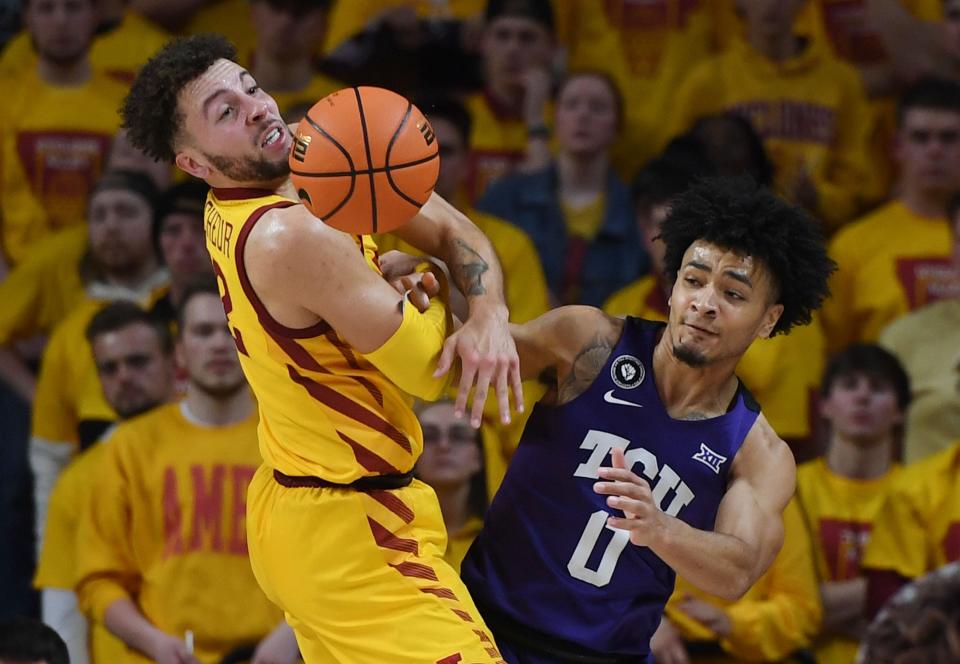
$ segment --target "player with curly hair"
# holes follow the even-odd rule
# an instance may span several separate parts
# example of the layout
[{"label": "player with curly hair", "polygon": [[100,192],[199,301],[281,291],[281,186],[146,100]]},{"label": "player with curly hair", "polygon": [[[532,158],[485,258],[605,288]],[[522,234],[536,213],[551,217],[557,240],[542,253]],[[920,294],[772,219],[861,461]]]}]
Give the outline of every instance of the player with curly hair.
[{"label": "player with curly hair", "polygon": [[790,449],[774,432],[733,370],[751,342],[807,324],[827,294],[827,279],[833,268],[817,226],[808,216],[750,181],[720,178],[702,181],[677,198],[661,231],[666,247],[666,276],[673,285],[667,323],[610,317],[599,310],[583,306],[561,307],[514,329],[524,378],[546,377],[547,391],[532,413],[502,485],[489,508],[484,527],[462,565],[461,573],[508,663],[642,662],[678,574],[705,591],[731,600],[740,597],[769,566],[783,542],[782,512],[794,492],[795,466]]}]

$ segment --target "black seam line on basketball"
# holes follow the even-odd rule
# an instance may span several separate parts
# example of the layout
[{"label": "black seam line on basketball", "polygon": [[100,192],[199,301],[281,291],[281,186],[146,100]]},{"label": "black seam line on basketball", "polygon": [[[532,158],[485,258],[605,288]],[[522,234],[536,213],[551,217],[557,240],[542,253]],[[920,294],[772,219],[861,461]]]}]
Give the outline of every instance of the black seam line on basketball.
[{"label": "black seam line on basketball", "polygon": [[[368,169],[372,170],[372,159],[366,122],[362,104],[362,98],[358,87],[354,87],[354,90],[360,118]],[[375,176],[373,172],[369,172],[369,177],[371,201],[372,223],[371,233],[376,233],[378,229],[377,201],[375,189]]]},{"label": "black seam line on basketball", "polygon": [[426,157],[412,161],[378,168],[354,171],[314,173],[302,172],[297,170],[291,169],[291,173],[303,177],[325,178],[336,177],[345,177],[355,175],[367,175],[371,173],[380,173],[408,168],[426,163],[438,157],[438,153],[434,153]]},{"label": "black seam line on basketball", "polygon": [[[395,143],[399,135],[410,116],[413,104],[408,101],[406,110],[398,126],[390,140],[386,154],[386,164],[390,164],[390,156]],[[399,188],[398,188],[393,179],[390,170],[386,170],[386,175],[389,184],[396,194],[418,209],[422,207],[423,203],[419,203],[409,196]]]},{"label": "black seam line on basketball", "polygon": [[[344,155],[347,160],[349,168],[354,169],[354,164],[351,155],[341,144],[310,117],[308,111],[304,118],[315,130],[325,137]],[[316,215],[321,219],[332,217],[337,212],[350,200],[355,189],[356,178],[351,176],[350,187],[344,198],[329,212],[321,215]]]}]

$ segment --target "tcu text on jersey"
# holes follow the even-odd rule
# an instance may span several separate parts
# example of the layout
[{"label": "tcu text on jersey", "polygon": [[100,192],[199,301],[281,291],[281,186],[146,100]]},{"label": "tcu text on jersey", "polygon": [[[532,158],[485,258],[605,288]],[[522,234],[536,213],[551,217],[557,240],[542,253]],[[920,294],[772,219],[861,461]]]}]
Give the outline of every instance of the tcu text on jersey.
[{"label": "tcu text on jersey", "polygon": [[[676,517],[683,507],[691,503],[695,496],[689,487],[669,465],[660,465],[655,455],[643,447],[626,450],[630,443],[628,439],[608,433],[590,429],[579,447],[593,451],[587,461],[576,468],[573,476],[595,480],[599,478],[598,471],[605,463],[614,448],[623,450],[627,469],[632,470],[639,462],[641,475],[649,481],[654,503],[669,516]],[[610,582],[619,557],[629,541],[629,532],[613,528],[606,524],[608,512],[599,509],[591,515],[567,568],[571,576],[596,586],[604,586]],[[586,565],[605,527],[612,531],[613,535],[596,569],[591,569]],[[667,495],[672,489],[674,495],[664,511],[663,503]]]}]

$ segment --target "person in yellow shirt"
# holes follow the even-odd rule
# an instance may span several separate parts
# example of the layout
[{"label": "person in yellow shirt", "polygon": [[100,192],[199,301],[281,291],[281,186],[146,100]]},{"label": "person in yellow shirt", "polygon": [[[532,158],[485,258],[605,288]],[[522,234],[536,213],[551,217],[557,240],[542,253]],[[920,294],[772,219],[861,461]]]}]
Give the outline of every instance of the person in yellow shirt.
[{"label": "person in yellow shirt", "polygon": [[[82,664],[92,661],[115,661],[110,654],[116,655],[118,642],[98,625],[89,626],[78,608],[75,594],[77,553],[75,546],[81,507],[97,483],[99,463],[105,448],[102,442],[110,436],[109,430],[97,443],[73,460],[58,480],[51,495],[44,532],[45,541],[41,547],[33,585],[41,590],[42,619],[59,633],[69,647],[71,663]],[[144,310],[132,303],[118,302],[108,306],[94,316],[86,330],[86,335],[92,349],[102,389],[107,402],[123,420],[142,414],[168,400],[172,394],[174,366],[170,334],[166,325],[159,324]]]},{"label": "person in yellow shirt", "polygon": [[445,303],[434,301],[422,313],[388,283],[377,264],[376,246],[368,236],[352,236],[324,225],[300,204],[289,178],[288,156],[296,139],[280,116],[276,103],[236,61],[236,51],[222,37],[194,36],[168,45],[139,72],[122,111],[134,145],[212,185],[204,213],[207,243],[240,362],[258,402],[260,447],[264,462],[250,482],[248,526],[251,565],[264,593],[284,611],[307,662],[346,659],[355,662],[500,662],[500,654],[457,574],[442,559],[443,521],[434,492],[410,475],[422,447],[422,432],[410,406],[411,396],[434,400],[447,388],[449,367],[458,356],[461,378],[455,409],[463,414],[470,390],[476,395],[470,421],[478,427],[491,382],[495,387],[503,419],[508,422],[510,387],[518,405],[522,400],[517,352],[508,328],[499,265],[491,245],[471,222],[435,193],[397,235],[426,254],[441,257],[458,289],[467,296],[468,317],[455,332]]},{"label": "person in yellow shirt", "polygon": [[911,580],[951,562],[960,560],[960,447],[959,441],[951,447],[906,467],[894,482],[876,518],[870,541],[865,551],[861,565],[867,580],[866,616],[873,618],[894,592]]},{"label": "person in yellow shirt", "polygon": [[104,168],[111,139],[120,125],[116,111],[126,91],[125,86],[90,67],[89,52],[96,20],[94,0],[28,0],[24,10],[24,20],[39,57],[33,65],[0,75],[0,81],[8,94],[0,114],[0,242],[5,262],[14,264],[23,259],[33,244],[53,231],[82,223],[89,194]]},{"label": "person in yellow shirt", "polygon": [[952,265],[955,276],[953,280],[944,280],[943,298],[896,320],[884,329],[878,342],[897,356],[910,376],[913,396],[903,440],[903,457],[908,464],[949,448],[960,436],[960,401],[957,397],[957,372],[960,365],[960,195],[955,195],[948,206],[947,216],[951,223],[953,240]]},{"label": "person in yellow shirt", "polygon": [[423,431],[424,449],[415,467],[416,476],[435,490],[439,501],[447,533],[445,560],[458,572],[463,558],[482,526],[484,513],[488,504],[480,433],[455,416],[453,401],[442,400],[419,407],[417,414]]},{"label": "person in yellow shirt", "polygon": [[875,342],[883,328],[897,318],[936,299],[938,292],[944,292],[946,280],[953,279],[950,258],[952,243],[950,227],[945,215],[949,199],[960,186],[960,84],[947,80],[923,79],[905,91],[899,103],[896,151],[900,174],[895,197],[887,204],[838,232],[830,243],[830,253],[839,266],[831,281],[831,296],[822,308],[821,319],[830,352],[835,352],[854,342]]},{"label": "person in yellow shirt", "polygon": [[867,157],[870,123],[865,93],[856,71],[850,65],[835,58],[821,40],[805,37],[794,30],[794,21],[805,0],[743,0],[748,32],[744,38],[736,38],[725,53],[703,62],[685,80],[675,99],[670,136],[684,132],[700,117],[729,109],[748,118],[762,137],[776,169],[776,187],[785,197],[815,213],[830,228],[836,228],[851,219],[861,209],[862,195],[872,174]]},{"label": "person in yellow shirt", "polygon": [[169,273],[161,268],[155,254],[151,234],[156,193],[151,180],[141,173],[109,172],[98,182],[91,198],[88,216],[90,256],[96,259],[87,261],[83,267],[88,284],[87,295],[54,329],[42,357],[33,407],[29,457],[34,477],[37,541],[41,542],[47,499],[56,479],[69,459],[82,447],[96,439],[116,417],[100,390],[92,353],[83,333],[92,316],[109,302],[122,299],[148,304],[158,298],[167,287]]},{"label": "person in yellow shirt", "polygon": [[[710,150],[694,136],[674,140],[660,157],[651,162],[636,175],[632,191],[639,235],[651,262],[650,272],[610,296],[603,305],[604,312],[619,316],[630,315],[655,320],[667,320],[670,283],[663,275],[664,245],[659,239],[662,224],[667,219],[671,200],[686,190],[697,176],[709,173],[713,166]],[[800,458],[811,456],[809,441],[813,432],[811,410],[812,398],[819,383],[823,353],[823,338],[818,325],[812,324],[794,329],[791,334],[759,340],[750,346],[737,366],[737,374],[761,405],[772,426]],[[762,181],[765,161],[761,150],[742,162],[747,173],[756,174]],[[728,152],[751,153],[734,140]]]},{"label": "person in yellow shirt", "polygon": [[331,2],[327,0],[322,2],[298,0],[253,0],[249,6],[257,39],[255,49],[250,56],[250,71],[257,80],[275,99],[285,120],[289,123],[299,121],[306,110],[323,97],[346,86],[316,71],[314,60],[315,44],[323,38]]},{"label": "person in yellow shirt", "polygon": [[800,466],[798,473],[797,496],[812,537],[819,589],[824,609],[823,625],[816,643],[815,655],[821,664],[853,664],[866,623],[863,618],[867,583],[860,570],[861,558],[880,517],[880,509],[900,470],[899,464],[894,461],[898,439],[910,401],[910,383],[904,369],[890,353],[874,345],[854,345],[834,356],[825,371],[821,390],[820,411],[829,426],[829,438],[825,455]]},{"label": "person in yellow shirt", "polygon": [[679,576],[660,625],[651,642],[651,650],[658,663],[724,664],[730,662],[792,662],[791,654],[808,647],[819,626],[822,612],[812,557],[810,537],[797,502],[793,499],[783,512],[784,544],[770,567],[740,600],[730,601],[704,593]]},{"label": "person in yellow shirt", "polygon": [[480,49],[484,79],[484,89],[469,96],[465,102],[472,118],[472,130],[470,138],[470,166],[466,186],[470,202],[477,201],[492,181],[522,166],[531,169],[544,166],[549,160],[549,130],[548,122],[551,81],[550,68],[555,51],[554,36],[554,14],[549,0],[536,0],[514,3],[503,0],[490,0],[486,8]]},{"label": "person in yellow shirt", "polygon": [[[169,35],[156,27],[136,12],[130,11],[125,7],[126,3],[115,0],[101,0],[97,5],[99,20],[94,40],[90,50],[90,62],[93,69],[104,73],[122,83],[129,83],[141,65],[169,39]],[[0,71],[13,71],[36,66],[37,55],[30,37],[26,32],[20,32],[6,44],[0,57]]]},{"label": "person in yellow shirt", "polygon": [[[293,663],[299,652],[279,609],[260,592],[248,561],[245,519],[247,488],[259,462],[256,405],[244,377],[213,277],[187,290],[178,309],[177,358],[190,380],[185,398],[118,425],[105,446],[99,463],[97,488],[82,506],[76,542],[77,594],[85,614],[104,625],[128,646],[120,662],[175,661],[191,664],[214,664],[238,646],[259,642],[254,659]],[[183,639],[192,632],[192,653]]]}]

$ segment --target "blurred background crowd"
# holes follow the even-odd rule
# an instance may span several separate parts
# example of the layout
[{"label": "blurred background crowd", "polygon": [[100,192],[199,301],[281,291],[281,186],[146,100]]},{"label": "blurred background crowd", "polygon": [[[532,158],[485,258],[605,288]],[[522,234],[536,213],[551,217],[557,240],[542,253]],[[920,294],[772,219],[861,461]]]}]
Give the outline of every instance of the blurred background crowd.
[{"label": "blurred background crowd", "polygon": [[[258,462],[255,407],[243,382],[204,245],[205,186],[145,157],[127,144],[116,112],[137,69],[173,35],[222,32],[289,122],[297,122],[317,99],[347,85],[388,86],[415,101],[431,122],[441,150],[438,192],[466,212],[489,237],[500,257],[512,320],[523,322],[561,304],[588,303],[613,314],[665,319],[669,290],[658,233],[674,198],[700,176],[748,175],[809,212],[820,223],[837,266],[831,297],[810,326],[754,344],[737,370],[799,462],[797,495],[785,514],[786,544],[773,566],[744,598],[732,603],[702,594],[681,579],[653,645],[658,662],[852,662],[866,634],[865,661],[880,662],[897,648],[928,662],[960,661],[956,569],[948,566],[883,608],[901,588],[960,557],[960,1],[943,0],[5,0],[0,12],[0,335],[0,619],[41,618],[64,638],[73,662],[139,661],[189,632],[199,662],[217,662],[232,652],[263,652],[289,636],[248,570],[243,522],[246,484]],[[458,566],[503,475],[523,423],[503,428],[492,414],[478,433],[454,416],[451,402],[421,406],[425,448],[416,473],[437,490],[449,534],[448,559]],[[125,644],[102,627],[105,608],[119,599],[136,604],[154,630]],[[16,634],[31,633],[22,620],[0,630],[0,660]],[[377,239],[381,250],[409,249],[389,236]]]}]

